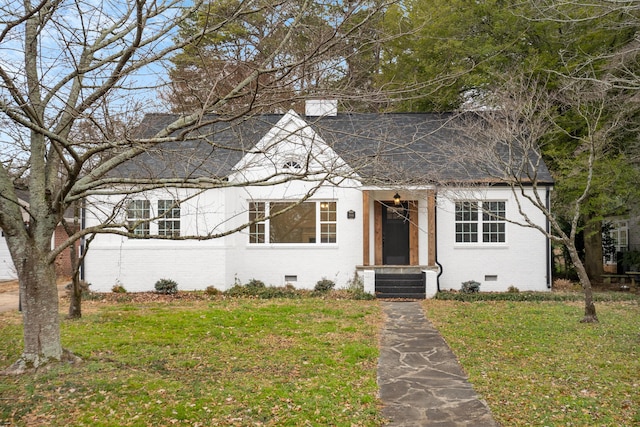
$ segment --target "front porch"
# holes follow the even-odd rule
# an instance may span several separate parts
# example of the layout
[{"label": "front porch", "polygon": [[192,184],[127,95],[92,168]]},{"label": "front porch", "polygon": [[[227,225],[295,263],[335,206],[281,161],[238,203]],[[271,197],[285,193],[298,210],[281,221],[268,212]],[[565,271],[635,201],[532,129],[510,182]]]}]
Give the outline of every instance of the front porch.
[{"label": "front porch", "polygon": [[[363,190],[363,264],[355,268],[361,276],[365,278],[365,290],[381,298],[425,299],[434,295],[437,288],[437,274],[439,270],[436,261],[436,235],[435,212],[436,206],[435,189],[426,189],[400,191],[404,197],[394,190],[383,189]],[[432,279],[433,289],[429,289],[427,276]]]}]

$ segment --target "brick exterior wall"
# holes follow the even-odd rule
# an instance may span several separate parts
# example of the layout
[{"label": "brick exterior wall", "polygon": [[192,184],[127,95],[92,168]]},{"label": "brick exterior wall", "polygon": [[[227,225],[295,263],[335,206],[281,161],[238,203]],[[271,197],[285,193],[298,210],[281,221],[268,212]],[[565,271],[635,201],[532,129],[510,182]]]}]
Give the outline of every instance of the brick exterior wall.
[{"label": "brick exterior wall", "polygon": [[[57,257],[55,262],[56,268],[56,272],[59,277],[72,277],[72,271],[71,252],[70,248],[67,248]],[[56,247],[64,242],[68,237],[68,236],[62,225],[58,225],[55,232],[54,239],[54,247]],[[76,246],[78,252],[80,246],[79,241],[74,243]]]}]

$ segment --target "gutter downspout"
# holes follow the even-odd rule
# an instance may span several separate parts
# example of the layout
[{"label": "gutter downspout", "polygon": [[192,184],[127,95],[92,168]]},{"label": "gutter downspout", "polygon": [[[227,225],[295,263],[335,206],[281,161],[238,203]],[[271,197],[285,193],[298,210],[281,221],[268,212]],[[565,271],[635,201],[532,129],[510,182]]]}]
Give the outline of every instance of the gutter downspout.
[{"label": "gutter downspout", "polygon": [[439,269],[436,281],[437,287],[437,293],[441,292],[440,285],[440,277],[443,273],[443,269],[442,265],[438,262],[438,246],[437,241],[438,243],[437,214],[437,190],[434,195],[435,206],[434,213],[435,239],[435,249],[434,247],[435,255],[435,262]]},{"label": "gutter downspout", "polygon": [[[80,280],[85,281],[85,267],[84,263],[85,243],[85,237],[83,236],[80,241],[79,253],[80,259],[79,272]],[[82,199],[82,204],[80,210],[80,218],[81,224],[80,226],[83,231],[86,227],[86,222],[85,218],[86,216],[84,199]]]},{"label": "gutter downspout", "polygon": [[[552,288],[552,280],[551,249],[550,228],[550,221],[547,216],[546,221],[545,228],[547,235],[546,253],[547,253],[546,261],[547,267],[547,288],[550,289]],[[550,214],[550,188],[548,185],[546,188],[546,196],[545,200],[547,213]]]}]

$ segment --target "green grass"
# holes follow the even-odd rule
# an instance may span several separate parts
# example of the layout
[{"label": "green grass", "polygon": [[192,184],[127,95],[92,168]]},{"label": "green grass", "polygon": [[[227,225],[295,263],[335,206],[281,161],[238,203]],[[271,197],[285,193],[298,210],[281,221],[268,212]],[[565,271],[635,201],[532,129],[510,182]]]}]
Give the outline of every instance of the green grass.
[{"label": "green grass", "polygon": [[[146,426],[150,425],[205,426],[374,426],[382,424],[376,384],[377,344],[381,315],[377,302],[300,298],[263,300],[257,299],[175,300],[169,302],[84,302],[84,318],[78,321],[62,320],[63,345],[84,359],[80,366],[59,366],[47,371],[16,377],[0,377],[0,425]],[[638,300],[597,303],[600,324],[580,324],[583,308],[580,302],[455,301],[431,300],[423,302],[427,314],[454,350],[479,394],[488,402],[497,421],[504,426],[640,426],[640,306]],[[22,347],[21,320],[17,312],[0,314],[0,369],[18,359]]]},{"label": "green grass", "polygon": [[428,317],[440,331],[459,359],[475,388],[488,403],[497,421],[504,426],[627,426],[640,425],[640,306],[637,300],[626,302],[610,302],[597,304],[599,324],[581,324],[583,306],[578,302],[464,302],[429,300],[424,303]]},{"label": "green grass", "polygon": [[[0,425],[145,426],[149,425],[206,426],[378,425],[382,423],[377,396],[376,373],[380,311],[377,303],[368,301],[326,300],[312,298],[263,300],[236,299],[163,303],[122,304],[85,303],[85,314],[80,321],[64,320],[62,324],[63,346],[85,359],[80,366],[59,366],[51,370],[17,377],[0,377]],[[21,350],[21,326],[18,314],[0,313],[0,367],[8,366],[19,357]]]}]

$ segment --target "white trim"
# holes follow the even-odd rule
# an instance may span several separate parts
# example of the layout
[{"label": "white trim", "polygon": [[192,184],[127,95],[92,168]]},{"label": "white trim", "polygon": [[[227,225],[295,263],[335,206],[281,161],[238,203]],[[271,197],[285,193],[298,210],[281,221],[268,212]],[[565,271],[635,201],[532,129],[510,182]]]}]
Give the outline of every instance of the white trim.
[{"label": "white trim", "polygon": [[[508,222],[506,218],[508,210],[508,201],[505,199],[488,198],[479,200],[474,199],[468,200],[462,199],[454,200],[454,240],[453,242],[454,248],[463,247],[474,247],[481,248],[486,247],[490,248],[503,247],[508,247]],[[492,242],[484,242],[484,224],[504,224],[504,241]],[[477,241],[467,242],[462,241],[460,242],[456,240],[458,235],[457,224],[469,224],[472,223],[478,225],[476,232]],[[458,203],[464,203],[475,204],[477,218],[475,221],[471,220],[456,220],[457,211],[456,211]],[[498,217],[498,219],[493,221],[483,219],[483,215],[485,214],[485,210],[483,206],[486,203],[504,203],[504,217]]]},{"label": "white trim", "polygon": [[[307,242],[303,243],[288,242],[284,243],[271,243],[269,240],[270,236],[271,218],[255,223],[264,225],[264,243],[251,242],[250,226],[246,242],[248,248],[257,247],[265,248],[270,247],[282,248],[281,247],[291,248],[310,247],[308,248],[327,247],[337,247],[339,242],[338,211],[339,204],[337,199],[323,199],[312,199],[302,202],[302,204],[313,203],[315,208],[315,236],[316,242],[312,243]],[[336,203],[336,217],[335,221],[322,221],[321,216],[321,202]],[[322,242],[322,224],[334,224],[336,227],[336,242]],[[248,200],[248,206],[252,203],[264,203],[265,210],[264,214],[269,217],[271,208],[271,203],[296,203],[296,200],[287,200],[277,199],[273,200],[265,199]]]}]

